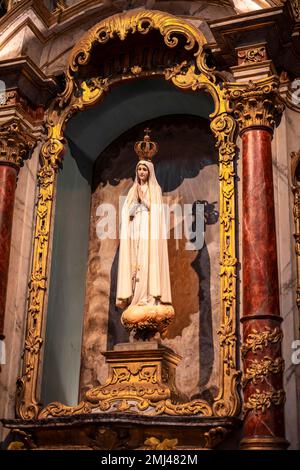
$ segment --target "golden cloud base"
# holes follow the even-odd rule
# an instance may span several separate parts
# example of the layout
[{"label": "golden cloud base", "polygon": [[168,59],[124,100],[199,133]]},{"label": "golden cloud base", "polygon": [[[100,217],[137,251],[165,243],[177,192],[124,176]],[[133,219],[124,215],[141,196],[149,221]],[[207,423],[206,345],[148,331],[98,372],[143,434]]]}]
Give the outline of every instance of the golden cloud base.
[{"label": "golden cloud base", "polygon": [[168,304],[160,304],[158,305],[136,305],[130,306],[122,313],[121,321],[126,330],[130,332],[135,332],[135,338],[148,339],[154,336],[158,332],[163,338],[166,333],[167,328],[172,321],[175,315],[172,305]]}]

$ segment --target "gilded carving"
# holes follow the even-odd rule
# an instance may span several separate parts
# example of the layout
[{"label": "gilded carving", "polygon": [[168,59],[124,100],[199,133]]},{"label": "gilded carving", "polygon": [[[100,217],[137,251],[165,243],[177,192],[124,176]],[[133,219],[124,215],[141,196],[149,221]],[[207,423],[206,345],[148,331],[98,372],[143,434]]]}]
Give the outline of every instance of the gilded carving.
[{"label": "gilded carving", "polygon": [[[211,123],[211,128],[216,140],[216,145],[219,151],[220,208],[220,238],[221,258],[220,262],[221,266],[220,270],[221,290],[221,323],[218,332],[221,349],[222,365],[221,373],[223,377],[223,386],[213,406],[214,415],[223,416],[230,414],[236,414],[239,410],[240,403],[237,391],[232,388],[232,384],[238,380],[239,374],[236,369],[236,269],[237,263],[235,243],[235,203],[234,199],[235,179],[234,157],[236,152],[235,139],[236,124],[232,116],[224,112],[216,116]],[[234,404],[232,408],[228,401],[223,399],[227,396],[232,396]]]},{"label": "gilded carving", "polygon": [[41,346],[43,341],[42,336],[42,318],[47,276],[47,257],[49,245],[49,238],[54,188],[54,169],[50,166],[46,166],[41,169],[38,175],[39,191],[36,213],[36,222],[34,242],[33,265],[29,288],[27,328],[23,358],[23,375],[18,380],[18,386],[17,409],[19,415],[24,419],[32,418],[37,415],[39,408],[37,400],[32,395],[32,391],[36,389],[38,377],[38,368]]},{"label": "gilded carving", "polygon": [[169,450],[176,449],[176,447],[178,443],[178,439],[165,439],[162,441],[154,437],[151,437],[146,439],[144,443],[145,449],[154,450]]},{"label": "gilded carving", "polygon": [[294,216],[295,232],[294,236],[295,242],[295,246],[297,269],[297,281],[296,298],[296,302],[298,310],[299,320],[300,318],[300,182],[298,172],[299,174],[300,151],[296,152],[291,152],[291,169],[292,189],[294,197],[293,216]]},{"label": "gilded carving", "polygon": [[222,324],[219,330],[218,329],[218,334],[220,338],[220,344],[224,350],[224,355],[223,359],[226,366],[226,373],[230,374],[230,369],[235,369],[235,359],[234,354],[236,342],[236,335],[232,327],[232,320],[226,319],[226,323]]},{"label": "gilded carving", "polygon": [[137,33],[142,34],[146,34],[153,29],[158,29],[164,40],[166,46],[172,48],[178,45],[179,37],[185,38],[185,42],[184,49],[191,50],[196,47],[195,56],[199,55],[206,40],[203,34],[191,24],[179,18],[176,18],[159,11],[149,11],[141,10],[133,13],[129,12],[122,15],[117,14],[102,21],[87,32],[74,48],[71,54],[69,62],[69,71],[70,75],[78,71],[79,67],[88,63],[95,43],[105,44],[110,40],[117,37],[123,41],[126,39],[127,35]]},{"label": "gilded carving", "polygon": [[131,69],[130,69],[133,75],[137,76],[141,74],[142,70],[143,69],[139,66],[138,65],[131,67]]},{"label": "gilded carving", "polygon": [[251,80],[247,83],[232,83],[226,84],[227,95],[232,105],[234,111],[234,115],[239,124],[241,133],[251,127],[262,127],[273,131],[274,127],[278,124],[282,113],[284,109],[284,104],[280,99],[278,91],[280,82],[278,76],[273,76],[253,82]]},{"label": "gilded carving", "polygon": [[116,351],[105,354],[109,356],[110,371],[106,384],[92,388],[86,392],[84,401],[74,407],[67,407],[58,403],[53,403],[49,405],[40,413],[39,418],[76,414],[80,413],[82,409],[106,412],[111,411],[137,411],[152,416],[161,414],[176,415],[183,415],[196,414],[206,416],[212,416],[212,408],[204,400],[194,400],[190,402],[185,402],[176,389],[174,367],[180,358],[173,353],[167,352],[164,348],[159,350],[135,351],[126,351],[126,355],[121,355]]},{"label": "gilded carving", "polygon": [[[111,409],[124,410],[132,409],[132,395],[128,396],[121,387],[129,384],[135,395],[135,409],[152,414],[222,416],[233,416],[240,412],[240,398],[238,392],[239,373],[236,369],[236,267],[237,263],[235,241],[235,177],[234,160],[236,151],[235,138],[236,122],[232,116],[227,95],[221,83],[224,79],[220,73],[208,68],[204,50],[205,38],[199,30],[186,21],[161,12],[139,10],[124,13],[105,19],[90,30],[74,48],[70,56],[65,90],[53,103],[48,113],[47,122],[48,135],[41,149],[41,169],[39,173],[39,191],[37,207],[32,270],[29,287],[26,345],[24,352],[24,363],[23,376],[18,380],[19,392],[17,407],[18,415],[24,419],[41,417],[68,415],[91,411],[95,406],[104,412]],[[175,385],[168,383],[174,381],[174,372],[162,375],[146,367],[146,361],[135,375],[132,369],[120,369],[113,374],[105,385],[89,391],[83,402],[73,408],[58,403],[50,404],[41,413],[36,396],[41,349],[42,329],[46,291],[48,284],[47,277],[49,269],[48,258],[53,200],[56,182],[56,172],[62,162],[64,146],[64,126],[74,113],[100,102],[107,91],[118,82],[148,76],[162,76],[180,89],[203,90],[211,94],[216,107],[211,115],[211,128],[216,140],[219,156],[220,203],[221,311],[219,334],[221,356],[219,392],[212,406],[203,400],[196,400],[185,403],[174,402],[168,397],[175,394]],[[155,28],[162,35],[166,48],[184,47],[186,51],[191,51],[191,62],[177,64],[172,69],[145,71],[135,67],[119,76],[109,77],[88,77],[78,79],[80,69],[90,61],[95,44],[103,46],[114,37],[124,41],[128,35],[146,34]],[[136,393],[140,384],[157,388],[154,401],[152,394],[147,398]],[[164,379],[167,375],[169,379],[167,386]],[[26,373],[27,367],[31,368],[30,374]]]},{"label": "gilded carving", "polygon": [[23,442],[19,441],[13,441],[8,445],[7,450],[25,450],[25,446]]},{"label": "gilded carving", "polygon": [[30,329],[32,330],[29,330],[27,337],[25,341],[25,349],[29,351],[32,354],[37,354],[40,348],[41,348],[41,344],[43,343],[43,339],[39,336],[34,334],[34,329]]},{"label": "gilded carving", "polygon": [[274,391],[274,390],[266,392],[258,390],[256,390],[256,393],[251,394],[248,399],[244,404],[244,412],[246,413],[252,411],[255,413],[262,412],[260,413],[265,413],[267,409],[269,409],[272,405],[277,406],[284,404],[285,400],[285,392],[282,390]]},{"label": "gilded carving", "polygon": [[204,448],[207,449],[214,449],[217,445],[223,441],[228,433],[228,430],[223,427],[219,426],[211,429],[207,432],[204,434],[205,442]]},{"label": "gilded carving", "polygon": [[43,409],[39,415],[39,419],[47,418],[50,416],[56,417],[63,416],[67,416],[86,413],[90,413],[93,407],[90,403],[84,402],[80,402],[77,406],[71,407],[72,406],[67,406],[57,402],[53,402],[44,409]]},{"label": "gilded carving", "polygon": [[284,369],[284,360],[280,357],[278,357],[274,360],[267,356],[260,360],[256,359],[249,361],[245,372],[243,376],[243,387],[250,381],[255,385],[262,382],[270,374],[275,374],[282,373]]},{"label": "gilded carving", "polygon": [[261,62],[267,58],[266,50],[265,46],[260,46],[262,47],[257,47],[244,50],[239,50],[238,53],[239,65],[242,65],[250,63],[256,63]]},{"label": "gilded carving", "polygon": [[251,351],[255,354],[257,351],[261,351],[268,346],[269,342],[271,344],[281,343],[283,336],[281,329],[277,327],[272,330],[269,328],[263,331],[259,332],[254,329],[248,335],[246,339],[243,344],[241,350],[244,358],[248,352]]},{"label": "gilded carving", "polygon": [[199,413],[210,412],[209,408],[201,400],[188,404],[189,403],[178,404],[182,400],[175,386],[175,375],[172,371],[179,360],[178,356],[164,350],[141,351],[139,355],[135,352],[128,351],[125,356],[120,357],[117,352],[109,354],[110,360],[110,373],[106,384],[102,386],[97,386],[86,392],[86,401],[93,404],[93,406],[98,406],[103,411],[108,411],[111,407],[120,411],[138,408],[136,409],[152,414],[176,414],[174,410],[185,414],[189,404],[193,409],[197,409]]},{"label": "gilded carving", "polygon": [[1,149],[0,154],[0,162],[14,166],[18,171],[23,165],[25,160],[29,158],[35,145],[35,141],[28,131],[19,119],[14,118],[9,121],[4,123],[0,123],[0,145]]},{"label": "gilded carving", "polygon": [[37,446],[33,439],[32,435],[20,429],[14,429],[13,432],[14,440],[8,445],[7,450],[24,450],[35,449]]},{"label": "gilded carving", "polygon": [[126,398],[110,397],[97,403],[91,403],[85,400],[75,407],[67,406],[57,402],[52,403],[42,410],[37,418],[42,419],[50,417],[66,416],[85,413],[90,413],[93,411],[100,411],[104,412],[111,411],[117,411],[121,412],[128,411],[142,412],[149,416],[156,416],[164,414],[172,416],[180,415],[183,416],[195,415],[208,416],[212,416],[212,409],[204,400],[194,400],[190,402],[182,403],[174,403],[169,399],[156,402],[135,396],[135,397]]}]

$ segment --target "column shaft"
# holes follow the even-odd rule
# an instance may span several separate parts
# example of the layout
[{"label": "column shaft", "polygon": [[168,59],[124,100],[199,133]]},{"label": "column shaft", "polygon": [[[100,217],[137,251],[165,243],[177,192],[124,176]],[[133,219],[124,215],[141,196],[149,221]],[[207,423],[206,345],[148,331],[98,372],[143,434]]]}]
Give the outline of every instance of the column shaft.
[{"label": "column shaft", "polygon": [[244,366],[243,388],[244,392],[244,438],[241,444],[242,448],[255,449],[275,449],[286,448],[284,419],[283,362],[281,355],[281,347],[282,333],[280,327],[279,293],[276,239],[272,161],[271,143],[272,137],[272,129],[249,127],[242,133],[243,151],[243,319],[243,345],[242,350]]},{"label": "column shaft", "polygon": [[16,167],[4,164],[0,164],[0,339],[3,339],[4,335],[4,322],[6,297],[10,250],[14,203],[17,173]]}]

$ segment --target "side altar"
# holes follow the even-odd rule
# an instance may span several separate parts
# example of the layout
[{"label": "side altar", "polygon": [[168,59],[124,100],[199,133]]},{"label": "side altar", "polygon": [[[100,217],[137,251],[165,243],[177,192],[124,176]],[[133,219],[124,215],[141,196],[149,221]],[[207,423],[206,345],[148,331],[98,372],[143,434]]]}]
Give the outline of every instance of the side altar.
[{"label": "side altar", "polygon": [[[280,79],[271,73],[252,82],[228,82],[229,75],[214,68],[204,32],[185,19],[159,11],[137,9],[111,16],[94,25],[73,48],[65,68],[63,92],[52,101],[45,118],[47,132],[41,146],[28,296],[22,370],[17,380],[16,419],[3,419],[4,426],[11,431],[7,447],[37,449],[212,449],[234,440],[246,449],[285,449],[283,367],[281,349],[282,333],[280,325],[272,168],[271,139],[284,109],[279,96]],[[237,128],[242,138],[243,184],[241,207],[243,215],[243,335],[239,325],[239,308],[237,231]],[[117,205],[122,225],[117,238],[101,240],[96,236],[99,203]],[[168,238],[164,218],[165,201],[170,205],[189,206],[186,240]],[[198,246],[192,234],[199,209],[203,221],[203,238]],[[146,126],[145,138],[135,142]],[[259,200],[255,199],[255,187],[260,187]],[[244,364],[244,375],[241,381],[241,360]],[[175,222],[170,229],[175,233],[178,228]],[[260,291],[256,297],[251,296],[257,287]],[[243,416],[241,386],[244,392]],[[243,441],[239,434],[243,422]],[[139,159],[133,158],[133,146]]]}]

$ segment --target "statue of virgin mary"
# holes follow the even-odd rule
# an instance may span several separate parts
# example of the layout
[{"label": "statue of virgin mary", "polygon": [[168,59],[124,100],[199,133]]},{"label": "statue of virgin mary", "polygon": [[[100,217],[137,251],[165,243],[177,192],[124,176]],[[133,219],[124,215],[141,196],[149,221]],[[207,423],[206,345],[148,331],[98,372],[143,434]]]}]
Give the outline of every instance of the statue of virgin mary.
[{"label": "statue of virgin mary", "polygon": [[144,339],[152,337],[158,332],[164,334],[168,325],[174,316],[174,311],[172,306],[169,269],[167,238],[166,226],[163,207],[162,191],[157,181],[153,164],[151,159],[157,151],[157,144],[151,141],[147,132],[143,141],[136,144],[135,149],[140,158],[136,167],[135,180],[122,207],[117,288],[117,306],[127,307],[122,316],[122,322],[126,329],[135,332],[135,337]]}]

